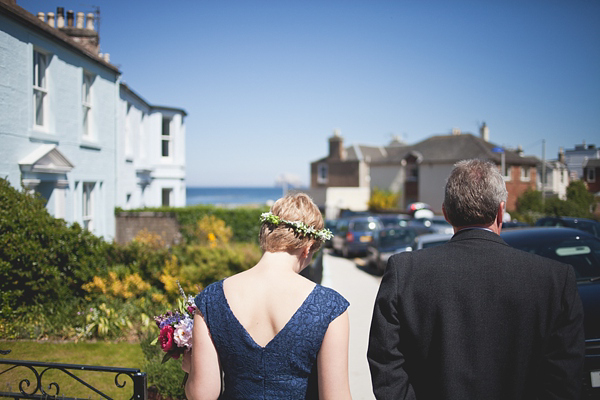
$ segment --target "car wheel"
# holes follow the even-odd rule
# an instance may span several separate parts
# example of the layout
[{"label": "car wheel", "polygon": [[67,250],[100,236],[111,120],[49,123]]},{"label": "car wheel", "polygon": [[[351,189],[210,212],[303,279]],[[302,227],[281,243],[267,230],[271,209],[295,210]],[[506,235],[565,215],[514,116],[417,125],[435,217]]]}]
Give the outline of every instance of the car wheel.
[{"label": "car wheel", "polygon": [[342,254],[344,258],[348,258],[350,257],[350,253],[347,247],[343,247],[342,250]]}]

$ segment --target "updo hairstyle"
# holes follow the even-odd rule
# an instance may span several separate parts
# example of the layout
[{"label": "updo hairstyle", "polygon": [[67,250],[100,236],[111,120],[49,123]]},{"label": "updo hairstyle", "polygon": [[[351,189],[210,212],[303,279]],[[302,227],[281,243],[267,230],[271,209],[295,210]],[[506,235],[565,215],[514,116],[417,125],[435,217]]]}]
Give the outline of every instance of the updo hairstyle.
[{"label": "updo hairstyle", "polygon": [[[311,251],[317,250],[321,245],[323,241],[317,239],[300,235],[291,227],[283,223],[275,226],[267,222],[263,222],[260,229],[259,237],[260,247],[265,252],[292,252],[311,244]],[[308,195],[301,193],[287,195],[281,198],[274,203],[270,211],[275,215],[283,219],[290,221],[302,221],[308,226],[320,230],[324,228],[324,222],[320,211]]]}]

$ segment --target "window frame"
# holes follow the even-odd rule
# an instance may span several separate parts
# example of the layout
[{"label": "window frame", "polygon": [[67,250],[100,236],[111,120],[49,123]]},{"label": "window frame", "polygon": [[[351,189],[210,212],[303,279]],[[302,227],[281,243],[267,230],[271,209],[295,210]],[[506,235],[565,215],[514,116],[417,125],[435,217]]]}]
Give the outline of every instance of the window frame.
[{"label": "window frame", "polygon": [[86,140],[94,140],[93,119],[93,88],[94,76],[90,73],[84,70],[82,76],[82,96],[81,100],[82,108],[82,138]]},{"label": "window frame", "polygon": [[82,224],[85,229],[93,233],[94,225],[94,217],[95,195],[95,182],[83,182],[82,187]]},{"label": "window frame", "polygon": [[594,167],[585,168],[587,169],[586,179],[588,183],[595,183],[596,181],[596,172]]},{"label": "window frame", "polygon": [[[523,182],[529,182],[531,179],[531,172],[530,167],[525,166],[521,166],[520,169],[520,180]],[[547,175],[549,174],[546,174],[546,178],[547,180]]]},{"label": "window frame", "polygon": [[[173,137],[171,133],[171,126],[172,118],[167,117],[163,116],[162,118],[161,137],[161,159],[173,159]],[[165,144],[166,146],[167,153],[165,156]]]},{"label": "window frame", "polygon": [[[48,130],[48,101],[49,95],[48,80],[49,54],[35,47],[33,50],[32,71],[33,75],[32,90],[33,108],[32,106],[33,118],[33,128],[46,131]],[[41,113],[41,124],[37,124]],[[38,105],[41,101],[41,111]],[[39,109],[41,112],[37,113]]]},{"label": "window frame", "polygon": [[320,163],[317,167],[317,183],[323,184],[327,184],[328,182],[328,164],[324,163]]},{"label": "window frame", "polygon": [[[162,188],[161,193],[161,205],[164,207],[171,207],[173,202],[173,195],[174,191],[173,188]],[[165,202],[165,194],[167,197],[167,201],[165,205]]]},{"label": "window frame", "polygon": [[506,170],[502,171],[502,175],[505,181],[511,181],[512,169],[512,165],[506,164],[505,163],[504,169]]}]

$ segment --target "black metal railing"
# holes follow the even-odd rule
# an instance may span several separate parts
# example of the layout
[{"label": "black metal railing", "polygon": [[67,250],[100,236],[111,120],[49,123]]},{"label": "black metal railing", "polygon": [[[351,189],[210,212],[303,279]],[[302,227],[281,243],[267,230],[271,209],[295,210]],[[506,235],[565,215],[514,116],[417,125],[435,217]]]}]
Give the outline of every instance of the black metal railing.
[{"label": "black metal railing", "polygon": [[[90,391],[95,393],[94,398],[113,399],[111,397],[82,378],[80,374],[73,373],[79,371],[99,372],[109,374],[115,374],[114,379],[115,387],[123,390],[125,396],[130,395],[127,384],[129,379],[133,388],[133,393],[129,400],[147,400],[147,375],[138,369],[71,364],[49,363],[30,361],[4,359],[0,358],[0,382],[4,381],[1,376],[12,371],[20,374],[22,369],[24,374],[32,375],[35,379],[22,378],[18,382],[18,392],[6,387],[0,387],[0,398],[29,399],[84,400],[91,398],[71,397],[61,392],[59,384],[53,379],[45,379],[45,374],[51,371],[57,371],[63,373],[67,379],[73,379]],[[11,351],[1,351],[1,354],[7,354]],[[117,398],[122,399],[127,397],[120,396]]]}]

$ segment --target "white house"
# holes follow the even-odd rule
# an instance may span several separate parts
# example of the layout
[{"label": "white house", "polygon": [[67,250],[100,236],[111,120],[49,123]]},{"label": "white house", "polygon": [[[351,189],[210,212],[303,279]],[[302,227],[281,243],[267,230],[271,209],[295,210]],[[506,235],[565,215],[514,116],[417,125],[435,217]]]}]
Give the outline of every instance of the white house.
[{"label": "white house", "polygon": [[47,201],[47,207],[50,213],[69,222],[77,222],[98,235],[110,238],[114,235],[115,181],[116,171],[115,158],[116,110],[120,70],[78,43],[71,37],[53,26],[54,20],[49,21],[38,19],[11,1],[1,0],[0,5],[0,64],[0,175],[7,178],[13,186],[26,188],[40,193]]},{"label": "white house", "polygon": [[117,174],[117,206],[126,209],[148,207],[171,206],[179,207],[186,205],[185,164],[185,129],[184,118],[187,114],[184,110],[170,107],[155,106],[150,104],[125,84],[121,82],[118,113]]},{"label": "white house", "polygon": [[98,235],[110,240],[115,236],[115,207],[127,208],[164,205],[185,206],[184,110],[150,105],[120,81],[120,70],[108,61],[108,56],[98,54],[98,35],[94,28],[94,15],[67,11],[66,19],[62,7],[55,13],[38,13],[37,17],[17,5],[14,0],[0,0],[0,176],[18,188],[22,187],[40,193],[47,201],[47,209],[53,215],[70,223],[78,223]]}]

